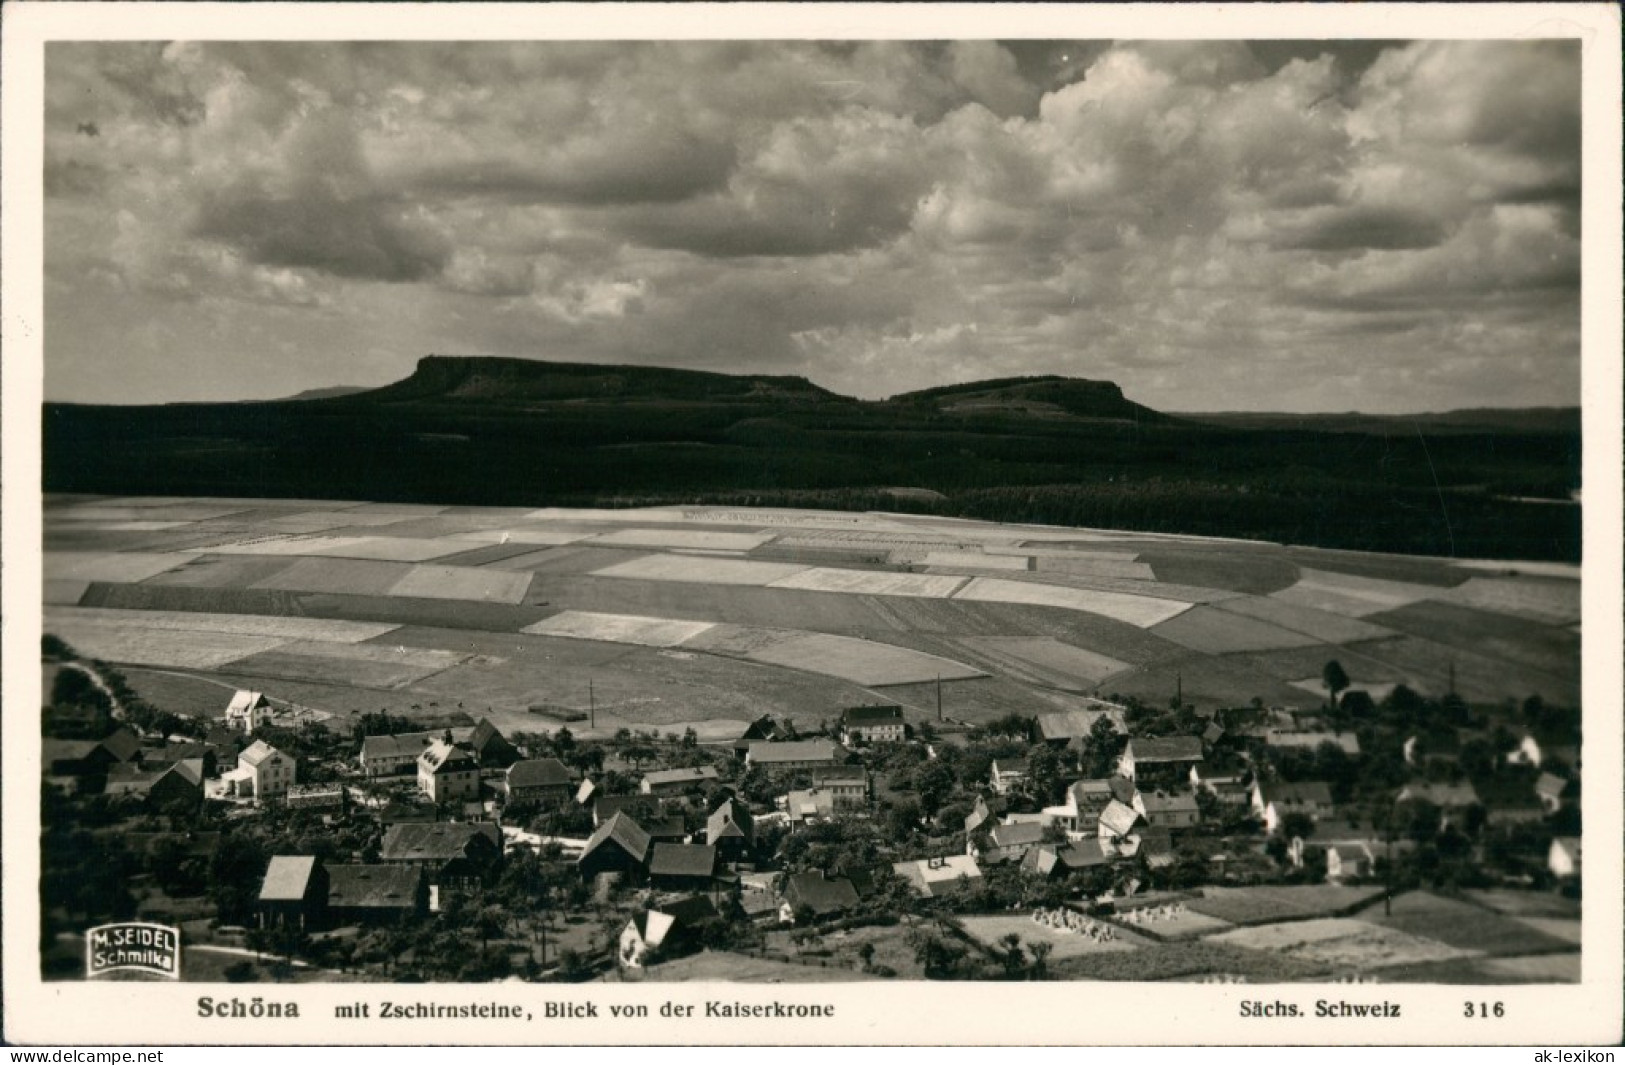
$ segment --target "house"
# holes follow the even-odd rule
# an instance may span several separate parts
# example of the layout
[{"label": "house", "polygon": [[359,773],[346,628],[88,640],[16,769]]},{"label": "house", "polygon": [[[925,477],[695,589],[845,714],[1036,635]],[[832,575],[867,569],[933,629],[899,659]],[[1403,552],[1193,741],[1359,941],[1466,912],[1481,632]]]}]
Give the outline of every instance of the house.
[{"label": "house", "polygon": [[1315,820],[1332,815],[1334,809],[1329,784],[1317,781],[1255,783],[1252,790],[1252,807],[1254,814],[1262,820],[1267,831],[1271,833],[1278,831],[1285,816],[1292,813],[1302,813]]},{"label": "house", "polygon": [[968,855],[950,855],[948,856],[895,863],[892,867],[896,874],[909,882],[919,896],[927,898],[942,897],[978,889],[984,880],[976,860]]},{"label": "house", "polygon": [[1175,736],[1171,737],[1134,737],[1129,740],[1120,759],[1119,774],[1138,785],[1149,783],[1176,783],[1188,779],[1191,768],[1203,758],[1201,739],[1194,736]]},{"label": "house", "polygon": [[869,785],[867,776],[860,766],[838,766],[811,770],[809,774],[816,788],[829,793],[833,798],[838,809],[863,807],[868,801]]},{"label": "house", "polygon": [[1066,802],[1059,806],[1046,808],[1043,812],[1047,819],[1062,826],[1068,833],[1093,837],[1096,833],[1100,814],[1115,796],[1110,783],[1107,779],[1088,779],[1078,781],[1069,786],[1066,793]]},{"label": "house", "polygon": [[1062,845],[1046,844],[1032,848],[1025,853],[1021,861],[1021,871],[1026,874],[1044,877],[1057,877],[1106,865],[1110,860],[1097,840],[1084,840]]},{"label": "house", "polygon": [[617,813],[597,828],[589,839],[577,861],[577,867],[584,880],[590,881],[603,874],[619,874],[623,879],[637,881],[643,878],[652,846],[651,835],[626,813]]},{"label": "house", "polygon": [[1461,813],[1471,806],[1480,803],[1480,798],[1472,784],[1465,782],[1454,784],[1422,782],[1406,784],[1397,795],[1396,802],[1426,802],[1438,807],[1443,814]]},{"label": "house", "polygon": [[256,900],[257,915],[261,928],[293,928],[304,930],[316,926],[321,920],[327,897],[327,875],[319,858],[312,856],[273,856],[270,861]]},{"label": "house", "polygon": [[295,759],[262,740],[257,740],[239,754],[237,768],[223,775],[224,794],[230,797],[250,798],[256,803],[281,798],[297,781],[297,763]]},{"label": "house", "polygon": [[618,940],[617,962],[623,969],[638,970],[647,965],[682,953],[697,946],[706,926],[719,919],[715,909],[706,898],[697,896],[661,904],[659,908],[645,910],[633,915]]},{"label": "house", "polygon": [[216,748],[201,742],[172,742],[160,748],[151,749],[143,753],[142,764],[148,768],[160,769],[185,761],[194,761],[201,768],[202,776],[207,779],[217,774]]},{"label": "house", "polygon": [[482,718],[476,724],[463,742],[472,753],[480,768],[507,768],[522,758],[520,753],[489,720]]},{"label": "house", "polygon": [[1556,763],[1576,771],[1580,766],[1580,748],[1576,741],[1562,742],[1549,738],[1545,742],[1531,734],[1524,734],[1515,749],[1504,756],[1507,764],[1534,766],[1538,768]]},{"label": "house", "polygon": [[389,924],[426,914],[428,910],[429,888],[423,869],[417,866],[378,864],[344,864],[327,866],[328,884],[326,915],[330,921],[342,924]]},{"label": "house", "polygon": [[782,742],[764,741],[753,743],[746,754],[746,763],[769,770],[785,771],[808,769],[841,765],[845,762],[845,753],[839,745],[829,740],[818,739]]},{"label": "house", "polygon": [[840,721],[841,731],[848,743],[902,742],[907,734],[902,708],[897,705],[872,705],[846,708],[842,713]]},{"label": "house", "polygon": [[1579,837],[1555,837],[1550,845],[1548,857],[1548,868],[1554,876],[1560,879],[1578,878],[1581,873],[1581,841]]},{"label": "house", "polygon": [[457,803],[478,798],[480,793],[480,767],[470,748],[452,743],[443,738],[434,741],[419,754],[417,774],[419,789],[433,802],[438,804]]},{"label": "house", "polygon": [[1326,880],[1333,881],[1368,878],[1373,875],[1375,858],[1372,848],[1367,842],[1333,843],[1326,848]]},{"label": "house", "polygon": [[1145,817],[1149,826],[1153,828],[1178,830],[1196,827],[1201,823],[1201,817],[1195,795],[1189,792],[1168,793],[1157,791],[1142,794]]},{"label": "house", "polygon": [[1160,830],[1152,830],[1141,833],[1139,849],[1137,856],[1148,870],[1153,871],[1169,868],[1175,864],[1176,857],[1171,834]]},{"label": "house", "polygon": [[385,831],[380,846],[380,861],[387,864],[421,867],[431,885],[440,888],[471,888],[480,884],[501,861],[502,845],[500,827],[490,822],[409,822],[393,824]]},{"label": "house", "polygon": [[659,796],[679,795],[704,788],[707,784],[714,784],[720,779],[717,770],[712,766],[696,767],[654,771],[644,774],[639,789],[644,795]]},{"label": "house", "polygon": [[105,777],[113,766],[128,764],[139,766],[142,762],[143,750],[137,737],[126,726],[102,739],[67,739],[47,738],[43,740],[42,757],[42,773],[63,788],[71,788],[81,781],[89,785],[94,779]]},{"label": "house", "polygon": [[754,819],[748,807],[730,795],[707,817],[706,832],[706,842],[716,849],[719,860],[726,862],[748,861],[753,855],[754,845]]},{"label": "house", "polygon": [[392,735],[370,735],[363,738],[359,759],[360,768],[364,776],[371,778],[416,772],[417,759],[426,747],[437,738],[437,734],[429,732],[415,732]]},{"label": "house", "polygon": [[968,837],[992,819],[992,813],[985,800],[982,796],[978,795],[974,805],[972,811],[965,816],[964,825],[964,831]]},{"label": "house", "polygon": [[664,890],[706,891],[712,886],[717,863],[716,848],[708,844],[654,842],[651,847],[648,864],[649,886]]},{"label": "house", "polygon": [[1339,748],[1349,757],[1357,757],[1362,753],[1357,736],[1352,732],[1268,730],[1263,737],[1267,746],[1280,749],[1292,749],[1314,752],[1323,744],[1329,743]]},{"label": "house", "polygon": [[1102,700],[1088,699],[1088,706],[1069,710],[1040,714],[1035,721],[1034,731],[1038,740],[1058,748],[1080,748],[1089,740],[1097,723],[1103,719],[1108,720],[1119,735],[1127,735],[1125,708]]},{"label": "house", "polygon": [[990,785],[995,794],[1006,795],[1020,788],[1027,779],[1029,764],[1026,759],[994,759],[990,769]]},{"label": "house", "polygon": [[1534,787],[1535,796],[1547,813],[1556,813],[1563,804],[1563,797],[1569,782],[1548,772],[1542,772],[1535,782]]},{"label": "house", "polygon": [[837,804],[834,797],[830,792],[817,788],[792,790],[788,793],[784,800],[786,814],[792,823],[798,822],[805,823],[831,820],[837,812]]},{"label": "house", "polygon": [[269,723],[273,715],[273,710],[263,693],[247,690],[237,690],[228,703],[224,714],[226,726],[235,731],[250,733]]},{"label": "house", "polygon": [[979,864],[1000,864],[1008,862],[1019,862],[1028,851],[1042,842],[1046,831],[1046,826],[1038,820],[998,824],[988,833],[988,847],[979,849],[973,841],[967,839],[967,853],[978,859]]},{"label": "house", "polygon": [[562,805],[570,799],[575,789],[569,769],[557,758],[519,760],[506,768],[500,786],[507,803],[539,803],[552,806]]},{"label": "house", "polygon": [[156,768],[118,763],[108,770],[104,792],[108,796],[144,801],[153,809],[160,810],[180,805],[197,806],[203,799],[203,772],[201,759],[190,759]]},{"label": "house", "polygon": [[1102,810],[1097,820],[1096,838],[1104,845],[1121,846],[1142,822],[1141,812],[1113,797]]},{"label": "house", "polygon": [[741,737],[732,744],[737,757],[745,758],[750,747],[755,743],[761,741],[781,742],[795,739],[796,735],[793,727],[787,722],[781,724],[770,715],[764,715],[748,725]]},{"label": "house", "polygon": [[811,911],[815,918],[824,918],[848,912],[860,905],[860,896],[852,881],[844,877],[828,877],[823,870],[814,870],[787,877],[783,894],[784,902],[780,912],[781,922],[792,923],[795,919],[796,912],[804,907]]}]

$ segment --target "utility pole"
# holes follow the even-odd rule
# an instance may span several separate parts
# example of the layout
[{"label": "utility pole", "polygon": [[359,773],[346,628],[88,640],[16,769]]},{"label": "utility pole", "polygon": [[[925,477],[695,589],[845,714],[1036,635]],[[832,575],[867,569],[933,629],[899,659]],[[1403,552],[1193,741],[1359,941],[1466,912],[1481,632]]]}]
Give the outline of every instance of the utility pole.
[{"label": "utility pole", "polygon": [[939,671],[936,680],[937,719],[940,724],[944,721],[943,711],[942,684],[941,675]]},{"label": "utility pole", "polygon": [[1176,671],[1176,708],[1182,709],[1184,705],[1182,694],[1182,672]]},{"label": "utility pole", "polygon": [[590,728],[595,729],[596,725],[595,702],[593,682],[589,677],[589,724]]}]

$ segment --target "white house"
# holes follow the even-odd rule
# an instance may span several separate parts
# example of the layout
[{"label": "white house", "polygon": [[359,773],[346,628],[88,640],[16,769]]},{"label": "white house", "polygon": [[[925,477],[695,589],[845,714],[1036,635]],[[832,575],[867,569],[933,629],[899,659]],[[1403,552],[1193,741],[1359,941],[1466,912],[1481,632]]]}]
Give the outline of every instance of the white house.
[{"label": "white house", "polygon": [[1327,869],[1326,880],[1331,881],[1366,878],[1372,875],[1375,859],[1369,844],[1362,842],[1332,844],[1326,848]]},{"label": "white house", "polygon": [[421,790],[435,803],[459,802],[478,798],[480,789],[479,766],[471,751],[461,746],[439,739],[430,744],[418,758],[418,783]]},{"label": "white house", "polygon": [[1027,779],[1029,766],[1026,759],[1006,759],[1000,760],[996,759],[991,763],[990,774],[990,782],[992,789],[996,794],[1005,795],[1020,788]]},{"label": "white house", "polygon": [[257,740],[240,753],[237,768],[221,776],[226,796],[245,797],[260,801],[281,797],[297,782],[297,761],[291,756],[273,747],[263,740]]},{"label": "white house", "polygon": [[1554,876],[1564,879],[1580,877],[1581,869],[1581,840],[1577,837],[1558,837],[1553,839],[1549,850],[1548,865]]},{"label": "white house", "polygon": [[259,692],[247,690],[237,690],[229,702],[225,712],[225,723],[229,729],[250,733],[271,721],[273,710],[265,696]]}]

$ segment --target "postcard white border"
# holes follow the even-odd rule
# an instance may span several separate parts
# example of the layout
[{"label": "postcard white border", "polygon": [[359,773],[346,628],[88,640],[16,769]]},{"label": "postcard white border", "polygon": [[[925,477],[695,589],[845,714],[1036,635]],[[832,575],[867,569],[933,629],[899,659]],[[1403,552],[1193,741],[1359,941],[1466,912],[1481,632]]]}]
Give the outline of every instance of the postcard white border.
[{"label": "postcard white border", "polygon": [[[3,613],[4,697],[13,708],[4,725],[4,1036],[7,1042],[42,1044],[365,1044],[455,1042],[474,1044],[1203,1044],[1615,1045],[1622,1037],[1621,738],[1621,611],[1620,11],[1606,4],[1498,5],[813,5],[161,4],[7,3],[4,15],[0,253],[4,282],[0,329],[4,439],[0,457]],[[439,39],[944,39],[975,38],[1576,38],[1582,44],[1584,117],[1583,257],[1584,529],[1585,872],[1582,983],[1562,986],[1292,985],[885,983],[801,985],[219,985],[135,983],[42,983],[38,963],[38,730],[28,709],[39,703],[40,571],[40,409],[43,387],[42,170],[44,41],[73,39],[420,40]],[[360,997],[446,1002],[575,1002],[652,1004],[650,1020],[336,1022],[332,1007]],[[1322,996],[1402,1003],[1402,1017],[1391,1021],[1239,1020],[1241,999],[1279,999],[1311,1005]],[[832,1004],[835,1020],[671,1021],[657,1015],[663,1001],[702,1005],[709,1000]],[[297,1021],[200,1019],[196,999],[234,993],[299,1003]],[[1466,999],[1506,1002],[1505,1020],[1466,1020],[1461,1013]]]}]

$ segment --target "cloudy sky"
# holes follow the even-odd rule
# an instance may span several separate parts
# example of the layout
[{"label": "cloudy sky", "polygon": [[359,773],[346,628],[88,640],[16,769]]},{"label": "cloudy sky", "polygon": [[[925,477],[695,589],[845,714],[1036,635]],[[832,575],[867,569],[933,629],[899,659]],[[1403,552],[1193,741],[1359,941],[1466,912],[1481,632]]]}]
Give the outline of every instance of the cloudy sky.
[{"label": "cloudy sky", "polygon": [[107,403],[274,397],[328,384],[377,385],[405,376],[423,354],[481,354],[798,374],[837,391],[871,398],[954,381],[1043,372],[1117,381],[1132,398],[1165,410],[1421,410],[1579,402],[1579,52],[1573,42],[963,43],[51,44],[46,54],[46,398]]}]

